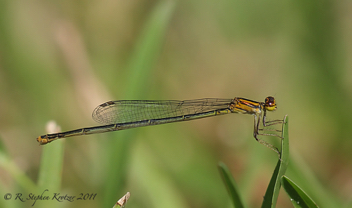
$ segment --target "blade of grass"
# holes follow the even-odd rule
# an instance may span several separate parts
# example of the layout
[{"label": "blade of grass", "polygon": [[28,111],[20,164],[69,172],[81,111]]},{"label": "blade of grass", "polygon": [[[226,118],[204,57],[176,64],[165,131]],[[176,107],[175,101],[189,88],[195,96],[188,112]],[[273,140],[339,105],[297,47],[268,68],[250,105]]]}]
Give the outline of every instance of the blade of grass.
[{"label": "blade of grass", "polygon": [[37,190],[37,186],[36,185],[20,168],[5,154],[1,152],[0,153],[0,167],[7,171],[15,181],[17,184],[21,186],[21,188],[29,193],[33,192],[33,191]]},{"label": "blade of grass", "polygon": [[293,204],[295,208],[316,208],[318,207],[316,203],[298,186],[291,180],[286,176],[283,176],[281,180],[282,182],[283,187],[290,198],[292,203]]},{"label": "blade of grass", "polygon": [[308,165],[306,161],[302,158],[300,154],[294,154],[291,160],[290,164],[290,168],[288,171],[287,175],[289,174],[291,178],[295,181],[300,181],[300,186],[314,198],[318,204],[324,204],[325,207],[343,207],[343,203],[339,197],[335,194],[333,190],[326,187],[329,185],[323,183],[318,178],[316,174],[312,168],[312,166]]},{"label": "blade of grass", "polygon": [[[138,42],[136,43],[136,47],[130,60],[129,69],[128,79],[127,83],[128,89],[125,93],[124,99],[139,99],[147,93],[147,88],[152,72],[153,67],[158,57],[159,57],[162,45],[175,5],[173,1],[161,1],[156,6],[147,20],[143,31]],[[104,197],[104,207],[109,207],[114,200],[116,195],[121,195],[125,191],[120,189],[125,180],[126,173],[125,171],[128,160],[127,156],[132,140],[130,138],[135,136],[136,131],[123,131],[118,134],[117,139],[113,140],[109,143],[107,148],[109,151],[109,164],[112,164],[108,167],[107,174],[106,185]]]},{"label": "blade of grass", "polygon": [[[48,193],[60,192],[63,165],[64,151],[64,140],[55,141],[55,145],[46,145],[42,146],[42,152],[41,161],[38,180],[38,188],[39,194],[43,192]],[[58,207],[60,203],[56,203],[52,200],[49,200],[44,203],[38,203],[39,206],[46,207]],[[48,132],[54,132],[60,129],[53,123],[49,122],[47,126],[49,130]]]},{"label": "blade of grass", "polygon": [[[23,194],[24,192],[31,193],[36,192],[37,188],[36,184],[23,172],[11,158],[8,154],[3,143],[0,137],[0,169],[5,171],[3,172],[8,172],[8,175],[11,177],[10,182],[6,180],[6,177],[2,178],[4,180],[0,180],[0,194],[3,198],[0,201],[0,207],[15,208],[21,207],[21,205],[24,206],[24,203],[20,203],[20,206],[18,200],[12,200],[16,197],[15,193],[19,193],[19,189]],[[16,184],[9,185],[13,180]]]},{"label": "blade of grass", "polygon": [[43,147],[40,169],[39,175],[38,182],[39,189],[48,189],[52,191],[56,190],[60,190],[63,160],[63,146],[64,140],[60,140],[55,143],[59,143],[56,145],[47,145]]},{"label": "blade of grass", "polygon": [[113,207],[114,208],[124,208],[130,196],[130,192],[127,192],[124,196],[119,199]]},{"label": "blade of grass", "polygon": [[131,57],[130,62],[128,67],[130,72],[127,78],[128,89],[125,93],[125,99],[138,99],[145,94],[145,85],[151,75],[152,70],[157,60],[161,54],[161,50],[164,42],[167,31],[175,6],[175,1],[160,1],[155,7],[146,23],[139,40],[137,41],[135,50]]},{"label": "blade of grass", "polygon": [[279,193],[281,185],[281,178],[285,173],[287,169],[289,157],[289,148],[288,127],[288,118],[287,114],[284,118],[284,121],[282,127],[282,134],[283,138],[281,140],[281,159],[279,159],[266,192],[264,198],[262,205],[262,208],[268,208],[275,207]]},{"label": "blade of grass", "polygon": [[224,163],[220,162],[219,162],[218,166],[220,173],[231,199],[235,208],[242,208],[244,207],[240,198],[239,192],[237,190],[235,181],[230,171],[226,165]]},{"label": "blade of grass", "polygon": [[[35,183],[15,164],[10,158],[1,139],[0,140],[0,167],[2,168],[9,173],[9,174],[20,187],[24,190],[30,193],[31,192],[35,191],[37,187]],[[2,185],[1,185],[1,187],[6,187]]]}]

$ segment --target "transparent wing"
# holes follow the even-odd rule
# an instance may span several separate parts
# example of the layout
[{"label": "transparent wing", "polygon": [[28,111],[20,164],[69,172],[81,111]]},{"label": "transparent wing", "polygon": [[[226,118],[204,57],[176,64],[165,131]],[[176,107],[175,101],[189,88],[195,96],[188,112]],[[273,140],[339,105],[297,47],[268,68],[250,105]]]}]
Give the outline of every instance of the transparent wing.
[{"label": "transparent wing", "polygon": [[200,113],[212,111],[220,109],[225,109],[229,108],[229,104],[231,103],[232,99],[227,99],[207,98],[205,99],[187,100],[183,101],[171,100],[128,100],[110,101],[102,104],[97,107],[93,112],[92,116],[95,121],[99,123],[106,124],[123,123],[139,121],[152,119],[156,119],[167,118]]}]

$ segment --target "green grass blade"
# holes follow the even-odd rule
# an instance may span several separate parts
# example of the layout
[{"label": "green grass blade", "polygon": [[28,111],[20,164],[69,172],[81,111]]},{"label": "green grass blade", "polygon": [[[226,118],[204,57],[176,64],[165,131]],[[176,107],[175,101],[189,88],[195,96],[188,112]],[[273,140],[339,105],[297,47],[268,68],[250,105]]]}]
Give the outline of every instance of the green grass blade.
[{"label": "green grass blade", "polygon": [[[126,83],[126,89],[124,99],[140,99],[148,93],[146,88],[150,83],[153,68],[160,54],[170,20],[174,11],[175,3],[172,1],[161,1],[156,6],[147,20],[140,37],[136,44],[134,52],[131,57],[128,69],[129,74],[127,75],[128,79]],[[104,207],[109,207],[117,195],[121,195],[125,191],[121,188],[123,185],[125,180],[126,174],[125,170],[128,162],[127,156],[130,148],[129,148],[133,140],[131,138],[135,137],[136,131],[120,131],[116,139],[111,141],[108,145],[109,157],[110,161],[107,163],[111,164],[108,168],[106,181],[107,185],[104,190]]]},{"label": "green grass blade", "polygon": [[287,169],[289,157],[289,147],[288,126],[288,117],[287,114],[284,118],[284,122],[282,128],[282,135],[283,137],[281,141],[281,160],[279,159],[276,167],[273,174],[265,195],[263,201],[262,208],[269,208],[274,207],[276,206],[276,202],[278,197],[281,185],[281,178],[285,173]]},{"label": "green grass blade", "polygon": [[242,208],[244,207],[241,201],[240,196],[237,190],[235,181],[231,173],[228,168],[224,163],[220,162],[218,165],[218,166],[220,173],[231,199],[233,203],[235,208]]},{"label": "green grass blade", "polygon": [[0,152],[0,168],[6,171],[13,177],[15,181],[18,185],[29,193],[35,191],[37,188],[36,184],[13,162],[7,155]]},{"label": "green grass blade", "polygon": [[59,191],[61,186],[61,181],[63,161],[63,140],[61,141],[56,141],[56,145],[49,145],[43,146],[43,150],[42,152],[40,169],[38,181],[38,185],[39,189],[48,189],[51,191]]},{"label": "green grass blade", "polygon": [[[344,207],[344,202],[337,196],[333,190],[327,188],[327,185],[322,182],[317,175],[313,169],[311,165],[307,164],[307,163],[299,154],[295,154],[290,163],[290,168],[288,171],[287,175],[290,175],[290,178],[300,183],[300,187],[308,193],[314,198],[317,203],[326,207]],[[347,206],[348,208],[352,207],[352,206]]]},{"label": "green grass blade", "polygon": [[298,186],[291,180],[286,176],[283,176],[281,181],[282,181],[283,188],[284,188],[286,192],[289,196],[295,208],[316,208],[318,207],[316,203]]},{"label": "green grass blade", "polygon": [[[0,168],[8,172],[10,175],[19,186],[24,190],[28,192],[32,192],[36,190],[37,186],[36,185],[20,168],[16,165],[8,154],[3,143],[1,139],[0,140]],[[1,185],[2,188],[6,186]]]},{"label": "green grass blade", "polygon": [[[21,170],[14,161],[9,155],[7,151],[3,142],[2,138],[0,136],[0,169],[2,173],[6,172],[10,175],[11,179],[10,183],[6,179],[7,177],[2,178],[0,174],[0,188],[0,194],[3,200],[0,200],[0,207],[14,208],[23,207],[25,203],[19,203],[18,200],[12,200],[16,197],[14,193],[20,191],[29,193],[36,192],[37,188],[36,184]],[[12,181],[12,179],[14,183],[11,183]],[[10,184],[15,184],[11,186]]]},{"label": "green grass blade", "polygon": [[[61,186],[62,174],[64,154],[64,140],[55,141],[55,145],[46,145],[42,146],[42,152],[41,161],[38,180],[38,190],[39,190],[38,194],[45,192],[46,196],[48,193],[49,195],[56,192],[61,192]],[[46,207],[58,207],[60,203],[56,203],[52,200],[49,200],[44,203],[38,203],[39,206]]]},{"label": "green grass blade", "polygon": [[154,66],[160,55],[162,47],[163,46],[167,30],[176,4],[172,1],[162,1],[156,5],[145,25],[141,35],[139,39],[136,43],[135,49],[130,59],[129,65],[128,67],[129,71],[127,84],[129,85],[128,89],[125,93],[125,99],[141,99],[141,97],[147,93],[140,89],[145,89],[145,85],[152,73],[151,73]]}]

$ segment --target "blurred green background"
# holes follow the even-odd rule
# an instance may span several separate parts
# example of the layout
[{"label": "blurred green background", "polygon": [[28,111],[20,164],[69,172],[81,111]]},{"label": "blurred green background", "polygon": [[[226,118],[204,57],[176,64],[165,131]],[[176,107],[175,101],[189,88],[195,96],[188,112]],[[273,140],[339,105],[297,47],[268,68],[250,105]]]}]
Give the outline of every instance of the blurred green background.
[{"label": "blurred green background", "polygon": [[[218,162],[222,161],[229,166],[248,207],[259,207],[277,160],[277,154],[256,142],[252,136],[253,128],[253,116],[235,114],[187,122],[140,128],[117,132],[69,138],[42,146],[37,145],[36,137],[47,133],[46,124],[53,119],[63,131],[96,125],[90,114],[97,105],[110,100],[131,99],[169,99],[182,100],[212,97],[225,98],[242,97],[259,101],[270,95],[277,99],[278,111],[268,114],[268,119],[282,119],[286,113],[290,116],[290,142],[291,160],[287,175],[305,189],[321,207],[351,207],[352,179],[352,140],[351,136],[352,76],[352,2],[347,0],[337,1],[243,1],[229,0],[211,1],[207,0],[159,1],[82,1],[4,0],[0,3],[0,136],[2,142],[0,160],[0,207],[31,207],[33,201],[3,200],[6,193],[40,194],[48,187],[50,196],[55,192],[70,195],[97,193],[95,199],[70,202],[51,203],[50,207],[111,207],[128,190],[132,195],[126,207],[233,207],[217,169]],[[58,168],[57,182],[41,182],[49,170],[45,170],[45,161]],[[278,207],[293,207],[288,197],[283,191],[279,198]],[[49,201],[37,201],[35,207],[47,207]],[[277,142],[277,138],[266,138],[271,142]]]}]

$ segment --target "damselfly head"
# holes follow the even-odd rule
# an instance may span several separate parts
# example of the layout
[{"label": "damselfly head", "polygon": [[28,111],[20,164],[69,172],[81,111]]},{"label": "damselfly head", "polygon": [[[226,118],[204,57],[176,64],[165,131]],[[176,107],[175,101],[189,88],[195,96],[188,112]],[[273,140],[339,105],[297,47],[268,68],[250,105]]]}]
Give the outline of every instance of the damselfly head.
[{"label": "damselfly head", "polygon": [[271,111],[276,110],[277,106],[276,107],[276,102],[274,97],[269,96],[269,98],[268,96],[265,100],[264,106],[266,110]]}]

